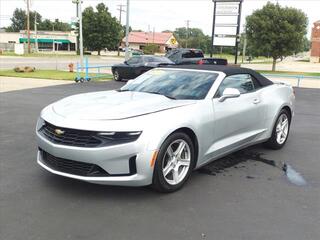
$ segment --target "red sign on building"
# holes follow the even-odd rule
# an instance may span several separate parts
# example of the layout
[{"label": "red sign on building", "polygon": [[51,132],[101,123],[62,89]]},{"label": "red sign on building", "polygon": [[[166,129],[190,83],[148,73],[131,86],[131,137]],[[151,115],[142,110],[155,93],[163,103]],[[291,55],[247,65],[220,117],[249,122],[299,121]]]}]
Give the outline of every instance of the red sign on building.
[{"label": "red sign on building", "polygon": [[313,62],[320,62],[320,20],[314,23],[314,27],[312,28],[311,43],[311,54],[310,61]]}]

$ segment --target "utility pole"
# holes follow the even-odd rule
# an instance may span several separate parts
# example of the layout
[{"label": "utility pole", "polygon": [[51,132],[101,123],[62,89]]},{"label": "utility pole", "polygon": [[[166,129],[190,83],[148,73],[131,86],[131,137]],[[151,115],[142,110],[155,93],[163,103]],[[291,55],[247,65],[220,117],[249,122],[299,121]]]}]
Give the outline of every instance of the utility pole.
[{"label": "utility pole", "polygon": [[246,56],[247,39],[246,34],[244,34],[244,42],[243,49],[242,58],[242,62],[243,64]]},{"label": "utility pole", "polygon": [[187,27],[186,31],[187,29],[186,38],[186,42],[185,46],[187,49],[188,45],[189,33],[189,26],[190,20],[186,20]]},{"label": "utility pole", "polygon": [[126,20],[126,45],[125,56],[125,60],[128,60],[129,58],[129,44],[128,40],[129,32],[129,11],[130,9],[129,4],[130,0],[127,0],[127,4],[125,5],[127,5]]},{"label": "utility pole", "polygon": [[153,27],[153,37],[152,42],[154,45],[155,32],[155,27]]},{"label": "utility pole", "polygon": [[27,30],[28,46],[28,54],[32,53],[31,52],[30,36],[30,0],[26,0],[27,4]]},{"label": "utility pole", "polygon": [[34,24],[35,38],[35,51],[38,52],[38,46],[37,31],[37,13],[35,13],[35,20]]},{"label": "utility pole", "polygon": [[[122,28],[122,12],[126,12],[127,11],[123,10],[123,7],[127,6],[125,5],[121,4],[117,6],[120,7],[116,10],[119,10],[119,21]],[[118,50],[118,56],[120,56],[120,49],[119,49],[121,45],[122,40],[121,38],[119,43]]]}]

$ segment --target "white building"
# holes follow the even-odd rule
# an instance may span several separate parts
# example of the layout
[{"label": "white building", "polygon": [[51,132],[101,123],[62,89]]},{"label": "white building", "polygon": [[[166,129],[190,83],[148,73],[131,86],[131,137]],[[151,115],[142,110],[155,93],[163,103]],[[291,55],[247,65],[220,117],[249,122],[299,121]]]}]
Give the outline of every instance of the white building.
[{"label": "white building", "polygon": [[[76,35],[72,32],[48,31],[37,31],[36,35],[34,31],[30,31],[30,43],[32,44],[32,48],[34,48],[37,42],[39,51],[54,51],[52,50],[61,51],[75,51],[77,47],[76,44]],[[25,30],[18,32],[0,32],[0,49],[7,50],[14,50],[14,43],[22,43],[26,45],[28,41],[27,34]]]}]

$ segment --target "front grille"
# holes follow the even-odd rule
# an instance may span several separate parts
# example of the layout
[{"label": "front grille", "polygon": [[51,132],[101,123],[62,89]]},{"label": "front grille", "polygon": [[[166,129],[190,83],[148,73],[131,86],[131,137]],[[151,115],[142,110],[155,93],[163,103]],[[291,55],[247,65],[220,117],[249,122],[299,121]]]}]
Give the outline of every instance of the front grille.
[{"label": "front grille", "polygon": [[[97,139],[96,132],[95,132],[80,130],[64,128],[61,128],[53,125],[47,122],[45,122],[45,124],[39,129],[40,134],[52,142],[58,144],[80,147],[97,147],[103,144],[103,141],[98,138]],[[56,131],[57,129],[63,132],[62,134],[57,134]]]},{"label": "front grille", "polygon": [[42,150],[40,150],[42,156],[42,160],[44,164],[53,169],[57,171],[58,171],[75,175],[84,176],[110,176],[106,171],[97,165],[93,164],[76,161],[60,158],[54,156]]}]

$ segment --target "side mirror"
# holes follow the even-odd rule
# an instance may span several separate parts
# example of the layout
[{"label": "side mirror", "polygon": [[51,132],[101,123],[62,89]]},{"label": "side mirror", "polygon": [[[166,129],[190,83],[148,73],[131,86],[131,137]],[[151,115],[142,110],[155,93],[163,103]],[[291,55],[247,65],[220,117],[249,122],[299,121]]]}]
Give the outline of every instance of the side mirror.
[{"label": "side mirror", "polygon": [[234,88],[226,88],[223,92],[222,96],[217,100],[220,102],[222,102],[228,98],[235,98],[239,97],[241,93],[240,92],[238,89]]}]

